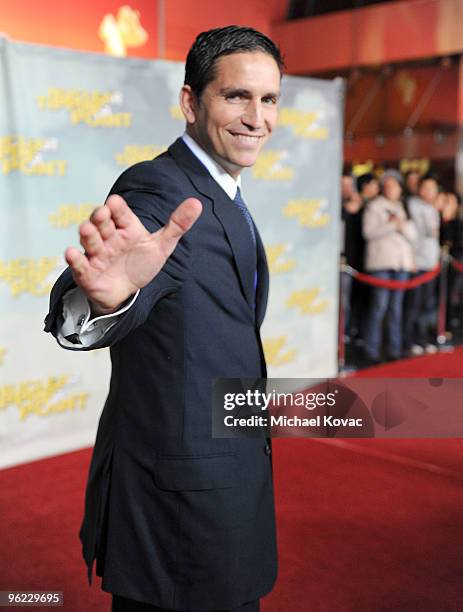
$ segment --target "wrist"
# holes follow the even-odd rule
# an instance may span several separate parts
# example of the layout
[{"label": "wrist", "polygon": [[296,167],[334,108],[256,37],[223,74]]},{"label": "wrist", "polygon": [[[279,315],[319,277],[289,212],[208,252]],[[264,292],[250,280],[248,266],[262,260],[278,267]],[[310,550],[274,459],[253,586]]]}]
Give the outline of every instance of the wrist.
[{"label": "wrist", "polygon": [[133,298],[134,293],[124,299],[123,301],[112,307],[105,306],[93,301],[89,299],[88,301],[90,306],[91,312],[91,317],[98,316],[102,316],[112,314],[123,308],[126,303]]}]

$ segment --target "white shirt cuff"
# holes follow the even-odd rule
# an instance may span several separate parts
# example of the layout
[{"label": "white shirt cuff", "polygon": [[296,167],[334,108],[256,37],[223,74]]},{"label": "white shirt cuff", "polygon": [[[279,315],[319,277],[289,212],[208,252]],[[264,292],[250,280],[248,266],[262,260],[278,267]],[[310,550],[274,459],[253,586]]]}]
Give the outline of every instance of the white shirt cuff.
[{"label": "white shirt cuff", "polygon": [[[91,308],[87,297],[80,287],[76,287],[65,294],[63,298],[63,313],[64,321],[62,327],[58,330],[57,339],[60,345],[66,348],[72,348],[76,349],[80,346],[87,347],[93,344],[102,338],[118,321],[121,315],[125,312],[133,305],[141,290],[137,291],[130,301],[114,313],[99,316],[91,318]],[[73,335],[74,343],[66,338]]]}]

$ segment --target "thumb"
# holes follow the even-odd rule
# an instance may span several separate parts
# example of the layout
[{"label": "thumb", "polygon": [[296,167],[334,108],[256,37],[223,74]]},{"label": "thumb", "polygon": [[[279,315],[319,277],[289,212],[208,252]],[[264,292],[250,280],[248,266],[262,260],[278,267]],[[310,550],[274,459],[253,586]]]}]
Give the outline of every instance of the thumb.
[{"label": "thumb", "polygon": [[168,222],[164,227],[155,234],[157,240],[161,241],[160,246],[169,256],[175,248],[177,243],[184,234],[190,229],[200,216],[202,211],[202,204],[197,198],[187,198],[172,213]]}]

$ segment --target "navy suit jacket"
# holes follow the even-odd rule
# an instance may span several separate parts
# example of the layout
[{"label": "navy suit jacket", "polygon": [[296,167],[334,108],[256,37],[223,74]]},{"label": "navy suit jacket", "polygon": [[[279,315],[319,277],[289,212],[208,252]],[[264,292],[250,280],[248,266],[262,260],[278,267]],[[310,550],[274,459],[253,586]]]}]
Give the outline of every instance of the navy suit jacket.
[{"label": "navy suit jacket", "polygon": [[[211,438],[211,401],[213,380],[220,377],[259,378],[267,375],[259,331],[265,313],[268,291],[268,271],[262,242],[256,229],[256,249],[244,216],[180,138],[165,153],[151,161],[136,164],[121,175],[110,192],[122,195],[150,232],[163,226],[176,206],[189,196],[200,199],[204,209],[198,221],[179,243],[159,274],[142,290],[134,304],[91,349],[110,346],[112,365],[110,389],[100,420],[87,486],[85,515],[80,533],[90,576],[95,557],[103,589],[136,600],[178,610],[217,610],[235,607],[270,592],[276,577],[276,545],[270,444],[266,438]],[[70,271],[66,269],[53,288],[45,330],[56,335],[62,320],[62,296],[74,285]],[[254,273],[257,266],[258,284],[254,297]]]}]

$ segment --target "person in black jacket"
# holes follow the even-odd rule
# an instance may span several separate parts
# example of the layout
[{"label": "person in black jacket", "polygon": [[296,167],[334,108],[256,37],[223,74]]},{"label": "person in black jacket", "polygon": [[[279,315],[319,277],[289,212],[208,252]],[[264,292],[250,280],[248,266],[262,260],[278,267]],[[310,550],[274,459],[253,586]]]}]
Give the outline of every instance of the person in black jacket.
[{"label": "person in black jacket", "polygon": [[113,610],[259,610],[259,598],[271,591],[276,578],[277,562],[270,439],[261,438],[212,438],[211,394],[214,378],[260,378],[267,375],[259,330],[265,314],[268,290],[268,271],[262,241],[241,194],[240,171],[253,164],[276,124],[282,65],[281,53],[272,41],[254,29],[231,26],[199,34],[188,55],[180,103],[187,123],[186,133],[158,158],[132,166],[117,180],[106,203],[79,230],[84,253],[70,247],[65,253],[69,266],[53,287],[45,329],[55,335],[61,345],[72,350],[89,350],[109,346],[112,360],[111,386],[99,425],[87,487],[85,515],[81,531],[84,556],[91,574],[95,557],[103,589],[114,594]]},{"label": "person in black jacket", "polygon": [[[360,272],[364,271],[365,242],[362,232],[362,221],[365,208],[370,200],[377,196],[379,191],[379,183],[376,177],[371,172],[358,176],[354,185],[353,178],[346,175],[343,176],[342,197],[342,218],[344,225],[344,247],[343,251],[345,263],[352,268]],[[343,274],[343,299],[346,341],[356,338],[357,344],[362,343],[363,337],[363,324],[365,320],[369,296],[369,288],[353,279],[349,274]]]}]

